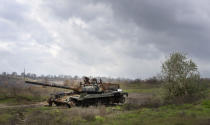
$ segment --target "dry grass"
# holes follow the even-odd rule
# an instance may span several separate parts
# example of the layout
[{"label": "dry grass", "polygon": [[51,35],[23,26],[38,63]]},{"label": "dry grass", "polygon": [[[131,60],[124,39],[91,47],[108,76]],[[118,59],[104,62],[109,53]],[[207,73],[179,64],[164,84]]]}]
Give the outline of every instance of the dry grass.
[{"label": "dry grass", "polygon": [[23,104],[46,100],[50,95],[52,93],[61,92],[66,91],[66,90],[54,88],[38,86],[28,85],[23,82],[25,81],[17,81],[17,83],[11,84],[9,84],[5,82],[0,84],[0,103],[3,103],[11,105],[14,104]]},{"label": "dry grass", "polygon": [[26,119],[25,123],[29,125],[48,125],[61,124],[68,125],[72,124],[76,124],[80,123],[78,121],[82,122],[87,121],[94,121],[98,115],[102,117],[108,114],[109,112],[106,111],[106,107],[102,106],[94,107],[90,106],[92,107],[84,108],[80,107],[76,107],[69,109],[55,108],[57,109],[48,110],[44,111],[40,110],[36,110],[30,113],[26,118]]}]

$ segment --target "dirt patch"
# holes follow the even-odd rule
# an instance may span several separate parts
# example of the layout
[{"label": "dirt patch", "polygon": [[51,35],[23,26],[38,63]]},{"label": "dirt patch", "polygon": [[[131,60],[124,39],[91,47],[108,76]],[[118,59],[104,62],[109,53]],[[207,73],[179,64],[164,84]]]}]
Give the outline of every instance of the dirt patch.
[{"label": "dirt patch", "polygon": [[144,104],[150,99],[153,97],[153,94],[147,93],[129,93],[129,95],[126,101],[126,103],[136,104],[140,105]]},{"label": "dirt patch", "polygon": [[0,109],[11,108],[22,108],[31,107],[44,106],[48,104],[45,102],[40,102],[38,103],[29,104],[19,105],[10,105],[0,104]]}]

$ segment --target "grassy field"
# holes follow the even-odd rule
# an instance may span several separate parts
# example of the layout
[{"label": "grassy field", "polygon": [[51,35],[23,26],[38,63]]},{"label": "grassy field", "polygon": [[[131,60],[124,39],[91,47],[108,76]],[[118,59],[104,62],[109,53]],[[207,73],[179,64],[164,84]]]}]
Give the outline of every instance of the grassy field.
[{"label": "grassy field", "polygon": [[122,83],[120,86],[123,90],[129,93],[151,93],[149,94],[153,93],[154,93],[154,94],[159,92],[160,88],[160,84],[155,84],[139,83]]},{"label": "grassy field", "polygon": [[[161,93],[161,89],[160,84],[136,83],[130,84],[121,84],[121,88],[122,88],[129,93],[129,97],[124,105],[110,106],[106,107],[102,106],[95,107],[91,106],[87,108],[79,107],[74,107],[69,109],[65,107],[58,107],[38,106],[20,107],[22,106],[8,108],[1,108],[1,105],[21,105],[28,104],[32,103],[45,101],[49,95],[49,93],[59,91],[54,89],[38,87],[32,87],[29,92],[28,88],[18,90],[19,92],[15,90],[10,88],[4,89],[0,89],[1,93],[4,92],[4,94],[0,94],[0,124],[7,125],[13,124],[42,125],[56,125],[60,124],[67,125],[210,125],[210,89],[208,89],[208,96],[205,98],[200,100],[193,103],[186,104],[172,105],[161,104],[160,100],[155,97]],[[5,90],[7,92],[5,95]]]},{"label": "grassy field", "polygon": [[85,108],[77,107],[66,110],[66,108],[44,107],[36,107],[12,109],[0,109],[0,124],[8,124],[17,123],[21,122],[21,116],[24,120],[24,124],[44,125],[49,124],[53,125],[54,124],[73,124],[90,125],[88,124],[95,125],[100,125],[98,124],[106,125],[110,124],[111,125],[154,125],[209,125],[210,121],[210,100],[203,100],[201,103],[197,104],[170,105],[165,106],[161,106],[157,108],[146,108],[144,107],[136,109],[128,110],[123,106],[105,107],[102,106],[98,107],[93,107]]},{"label": "grassy field", "polygon": [[206,101],[203,105],[201,104],[197,105],[187,104],[176,106],[174,105],[162,106],[158,108],[141,108],[137,110],[133,111],[129,111],[117,114],[118,115],[113,115],[103,118],[103,120],[98,120],[96,119],[93,121],[85,123],[84,121],[84,124],[92,124],[92,125],[96,124],[101,124],[124,125],[137,125],[141,124],[146,125],[197,125],[201,124],[205,125],[209,125],[210,119],[210,109],[209,105],[210,105],[209,101]]},{"label": "grassy field", "polygon": [[18,87],[23,84],[21,84],[16,86],[9,86],[2,84],[0,84],[0,104],[13,105],[29,104],[43,101],[47,100],[51,93],[55,93],[61,91],[66,91],[66,90],[55,88],[48,88],[40,86],[28,86]]}]

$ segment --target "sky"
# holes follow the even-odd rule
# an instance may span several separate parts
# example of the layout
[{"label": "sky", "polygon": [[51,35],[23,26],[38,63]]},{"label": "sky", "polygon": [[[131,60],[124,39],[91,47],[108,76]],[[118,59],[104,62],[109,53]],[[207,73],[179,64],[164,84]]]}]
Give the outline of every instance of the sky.
[{"label": "sky", "polygon": [[0,0],[0,72],[11,72],[15,71],[19,73],[23,72],[24,68],[29,72],[39,74],[46,74],[57,75],[62,74],[66,75],[119,77],[130,78],[139,78],[143,79],[158,75],[161,71],[161,65],[172,52],[180,52],[184,53],[196,63],[202,77],[210,77],[210,8],[210,0],[204,0],[200,1],[196,0],[119,0],[27,0]]}]

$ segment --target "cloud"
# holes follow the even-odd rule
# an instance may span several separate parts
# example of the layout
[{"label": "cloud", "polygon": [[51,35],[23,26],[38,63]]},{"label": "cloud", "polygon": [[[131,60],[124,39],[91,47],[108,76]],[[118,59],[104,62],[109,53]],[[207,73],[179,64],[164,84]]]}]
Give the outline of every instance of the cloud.
[{"label": "cloud", "polygon": [[28,0],[7,1],[1,0],[0,11],[0,56],[3,60],[0,63],[1,66],[0,71],[6,71],[10,72],[15,71],[19,72],[23,71],[24,67],[30,72],[42,74],[59,74],[104,76],[138,78],[145,78],[153,76],[160,72],[160,68],[165,56],[174,51],[180,51],[188,54],[200,64],[201,68],[201,72],[204,77],[210,75],[205,68],[209,69],[208,58],[210,51],[208,47],[210,43],[209,32],[209,12],[208,5],[210,3],[206,0],[202,1],[189,0],[185,1],[178,0],[174,1],[160,0],[155,1],[149,0],[134,0],[130,1],[124,0],[103,0],[99,1],[93,0],[64,0],[60,1],[52,0],[38,0],[26,1]]},{"label": "cloud", "polygon": [[[111,5],[115,16],[120,20],[127,22],[132,22],[136,24],[140,28],[145,31],[148,36],[142,36],[145,38],[144,42],[154,43],[156,47],[163,52],[180,51],[186,52],[201,59],[205,59],[210,53],[208,47],[210,44],[209,39],[209,21],[210,19],[209,14],[210,10],[207,6],[210,2],[206,0],[202,1],[189,0],[185,1],[178,0],[174,1],[160,0],[155,1],[149,0],[135,0],[131,1],[123,0],[117,0],[113,1],[105,1],[106,3]],[[140,41],[140,45],[143,43]]]}]

